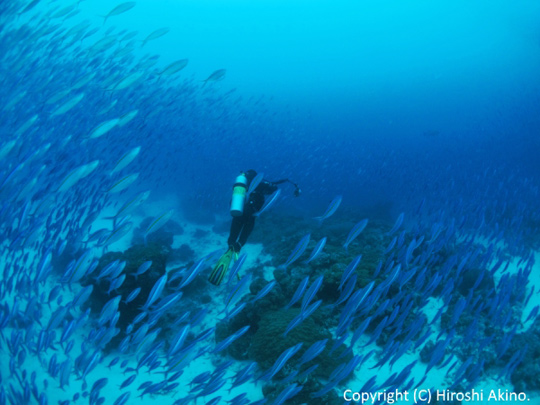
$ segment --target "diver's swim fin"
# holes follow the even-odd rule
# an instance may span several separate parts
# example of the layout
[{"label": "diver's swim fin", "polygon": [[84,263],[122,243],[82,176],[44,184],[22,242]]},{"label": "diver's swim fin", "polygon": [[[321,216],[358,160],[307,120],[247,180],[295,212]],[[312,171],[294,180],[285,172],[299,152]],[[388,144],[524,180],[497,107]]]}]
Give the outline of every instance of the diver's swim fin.
[{"label": "diver's swim fin", "polygon": [[209,281],[213,284],[217,286],[221,283],[231,264],[234,260],[235,255],[233,249],[229,249],[219,260],[215,267],[213,269],[209,277]]}]

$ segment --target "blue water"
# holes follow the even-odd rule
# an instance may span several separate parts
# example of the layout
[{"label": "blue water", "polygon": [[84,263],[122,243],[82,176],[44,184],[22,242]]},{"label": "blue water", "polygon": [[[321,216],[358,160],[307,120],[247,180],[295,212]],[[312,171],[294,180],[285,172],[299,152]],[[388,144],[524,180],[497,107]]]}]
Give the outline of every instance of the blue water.
[{"label": "blue water", "polygon": [[[393,1],[139,1],[135,2],[20,0],[0,3],[0,232],[0,403],[212,403],[343,403],[343,391],[370,393],[430,389],[465,393],[503,389],[538,402],[538,317],[540,281],[536,260],[540,246],[540,152],[539,128],[540,6],[537,2]],[[269,182],[287,178],[274,205],[261,215],[242,253],[248,255],[238,274],[217,287],[206,280],[227,245],[231,191],[237,174],[255,168]],[[324,351],[302,364],[301,358],[311,345],[328,338]],[[327,237],[321,253],[305,264],[317,243]],[[368,224],[358,235],[350,235],[353,227],[365,219]],[[153,266],[136,278],[132,275],[148,260]],[[171,63],[185,59],[188,65],[174,72]],[[129,303],[124,301],[138,287],[142,292]],[[338,208],[320,220],[333,200]],[[346,267],[362,254],[358,267]],[[219,346],[230,335],[230,345]]]}]

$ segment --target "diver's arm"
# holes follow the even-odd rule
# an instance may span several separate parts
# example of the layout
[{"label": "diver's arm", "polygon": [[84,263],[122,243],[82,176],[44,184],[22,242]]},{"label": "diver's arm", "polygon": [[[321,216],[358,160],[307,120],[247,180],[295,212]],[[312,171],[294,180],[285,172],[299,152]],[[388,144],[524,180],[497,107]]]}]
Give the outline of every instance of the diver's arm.
[{"label": "diver's arm", "polygon": [[283,179],[279,180],[270,182],[270,183],[277,185],[288,182],[290,182],[290,180],[286,179]]},{"label": "diver's arm", "polygon": [[263,180],[259,185],[257,188],[262,194],[268,195],[273,193],[278,189],[277,185],[281,183],[279,183],[266,181],[267,180]]},{"label": "diver's arm", "polygon": [[277,190],[277,185],[285,183],[289,183],[293,185],[295,187],[294,194],[297,198],[301,193],[301,190],[297,184],[288,179],[281,179],[279,180],[270,182],[266,181],[263,182],[268,183],[274,186],[274,187],[271,192],[267,193],[270,194]]}]

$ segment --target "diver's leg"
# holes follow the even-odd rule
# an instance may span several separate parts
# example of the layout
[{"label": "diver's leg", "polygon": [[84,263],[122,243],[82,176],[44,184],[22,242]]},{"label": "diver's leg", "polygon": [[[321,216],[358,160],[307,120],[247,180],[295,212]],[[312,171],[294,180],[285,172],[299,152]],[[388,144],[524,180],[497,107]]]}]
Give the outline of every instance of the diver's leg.
[{"label": "diver's leg", "polygon": [[225,276],[230,266],[235,260],[240,249],[240,245],[238,244],[237,240],[244,226],[244,221],[243,217],[235,217],[232,219],[228,243],[228,250],[220,259],[212,271],[209,277],[210,282],[215,285],[219,285]]},{"label": "diver's leg", "polygon": [[251,216],[245,218],[243,226],[241,230],[238,240],[239,245],[240,243],[240,247],[243,247],[247,241],[247,240],[254,228],[255,222],[255,217]]},{"label": "diver's leg", "polygon": [[228,243],[229,247],[234,245],[237,241],[242,229],[244,220],[243,217],[235,217],[232,219]]}]

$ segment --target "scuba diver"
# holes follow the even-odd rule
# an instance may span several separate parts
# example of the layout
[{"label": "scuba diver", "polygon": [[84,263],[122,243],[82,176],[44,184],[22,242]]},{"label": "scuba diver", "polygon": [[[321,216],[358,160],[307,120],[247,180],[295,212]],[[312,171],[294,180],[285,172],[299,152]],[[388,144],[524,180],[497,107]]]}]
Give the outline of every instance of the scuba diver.
[{"label": "scuba diver", "polygon": [[251,169],[246,172],[242,172],[236,179],[233,189],[230,212],[233,218],[228,239],[228,250],[219,260],[209,277],[209,281],[215,285],[219,285],[232,263],[237,260],[241,249],[245,244],[255,225],[255,218],[262,210],[265,203],[265,196],[275,193],[278,189],[278,185],[287,182],[292,184],[295,188],[294,194],[297,198],[301,192],[299,186],[288,179],[284,179],[272,182],[264,180],[255,170]]}]

